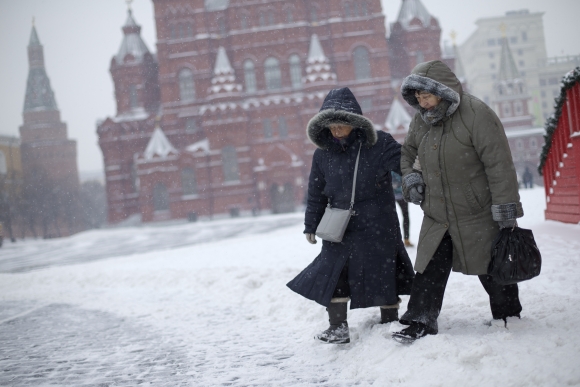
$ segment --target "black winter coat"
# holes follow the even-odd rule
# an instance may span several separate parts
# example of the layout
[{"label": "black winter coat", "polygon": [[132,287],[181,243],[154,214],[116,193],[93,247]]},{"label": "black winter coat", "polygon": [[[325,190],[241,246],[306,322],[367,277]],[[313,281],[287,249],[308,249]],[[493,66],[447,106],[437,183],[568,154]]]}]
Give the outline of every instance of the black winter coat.
[{"label": "black winter coat", "polygon": [[[400,173],[400,145],[388,133],[375,131],[371,121],[362,116],[362,112],[356,100],[348,88],[330,91],[320,111],[308,124],[308,136],[318,147],[314,154],[310,175],[304,233],[315,233],[327,203],[334,207],[348,209],[350,204],[355,162],[359,147],[362,142],[356,186],[354,209],[357,215],[351,218],[342,242],[338,243],[323,241],[321,254],[294,279],[287,284],[290,289],[325,306],[329,304],[343,267],[349,259],[348,279],[351,291],[351,309],[396,304],[400,294],[409,294],[414,274],[410,260],[403,245],[391,182],[391,170]],[[333,122],[347,123],[355,128],[344,144],[340,143],[333,138],[327,126]]]}]

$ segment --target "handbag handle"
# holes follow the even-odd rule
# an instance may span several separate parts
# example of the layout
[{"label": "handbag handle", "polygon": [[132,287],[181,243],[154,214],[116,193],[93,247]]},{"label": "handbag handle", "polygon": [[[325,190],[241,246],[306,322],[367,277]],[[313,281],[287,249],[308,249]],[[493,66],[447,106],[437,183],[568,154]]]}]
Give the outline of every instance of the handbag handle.
[{"label": "handbag handle", "polygon": [[359,148],[355,164],[355,168],[354,172],[353,183],[350,207],[351,212],[353,209],[355,198],[355,191],[357,176],[360,153],[362,147],[362,143],[361,141]]}]

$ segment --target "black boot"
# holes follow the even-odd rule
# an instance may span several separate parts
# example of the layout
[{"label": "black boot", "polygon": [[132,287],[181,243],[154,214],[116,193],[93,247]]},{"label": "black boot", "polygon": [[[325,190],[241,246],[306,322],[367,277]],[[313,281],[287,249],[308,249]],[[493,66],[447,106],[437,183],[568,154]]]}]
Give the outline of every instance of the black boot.
[{"label": "black boot", "polygon": [[350,342],[349,330],[347,320],[347,302],[331,302],[326,309],[328,311],[330,327],[324,331],[316,335],[315,338],[324,342],[336,344],[345,344]]},{"label": "black boot", "polygon": [[386,309],[382,307],[380,308],[381,318],[381,324],[390,323],[396,321],[398,321],[398,309],[396,308],[390,308]]},{"label": "black boot", "polygon": [[431,328],[424,324],[416,322],[412,322],[410,326],[402,330],[403,331],[393,333],[392,338],[396,341],[403,344],[410,344],[414,342],[414,341],[427,335],[433,335],[437,333],[433,328]]}]

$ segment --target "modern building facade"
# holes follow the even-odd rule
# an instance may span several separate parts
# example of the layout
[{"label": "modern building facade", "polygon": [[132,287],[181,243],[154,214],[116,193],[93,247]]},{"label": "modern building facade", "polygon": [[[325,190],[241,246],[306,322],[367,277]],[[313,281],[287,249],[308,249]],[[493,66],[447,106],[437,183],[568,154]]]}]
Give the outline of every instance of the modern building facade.
[{"label": "modern building facade", "polygon": [[508,12],[503,16],[483,18],[476,21],[477,28],[459,48],[465,75],[469,83],[470,92],[489,104],[493,100],[494,90],[494,85],[497,80],[501,54],[503,36],[507,38],[522,79],[526,81],[530,98],[528,102],[528,110],[534,118],[534,125],[542,126],[546,118],[552,113],[554,97],[559,94],[559,81],[563,75],[579,64],[580,57],[572,56],[557,58],[548,58],[546,48],[543,21],[543,13],[524,10]]}]

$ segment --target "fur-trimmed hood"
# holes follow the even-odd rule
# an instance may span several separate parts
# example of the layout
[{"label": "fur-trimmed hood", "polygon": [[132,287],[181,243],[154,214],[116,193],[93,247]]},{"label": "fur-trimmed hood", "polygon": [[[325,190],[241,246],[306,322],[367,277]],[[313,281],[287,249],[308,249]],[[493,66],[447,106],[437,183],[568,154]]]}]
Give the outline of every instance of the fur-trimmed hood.
[{"label": "fur-trimmed hood", "polygon": [[456,76],[447,65],[438,60],[418,64],[413,70],[411,74],[404,79],[401,88],[401,93],[406,102],[419,111],[420,106],[415,96],[415,91],[426,91],[432,94],[440,97],[451,103],[445,115],[448,116],[452,115],[457,109],[461,100],[461,96],[463,92],[461,84]]},{"label": "fur-trimmed hood", "polygon": [[373,146],[377,141],[378,137],[372,121],[362,115],[362,110],[356,99],[350,89],[345,87],[345,88],[331,90],[326,97],[320,110],[309,122],[307,126],[307,133],[308,137],[318,148],[325,149],[330,148],[335,141],[329,129],[329,125],[333,123],[341,123],[349,125],[358,130],[365,139],[365,145],[369,147]]}]

